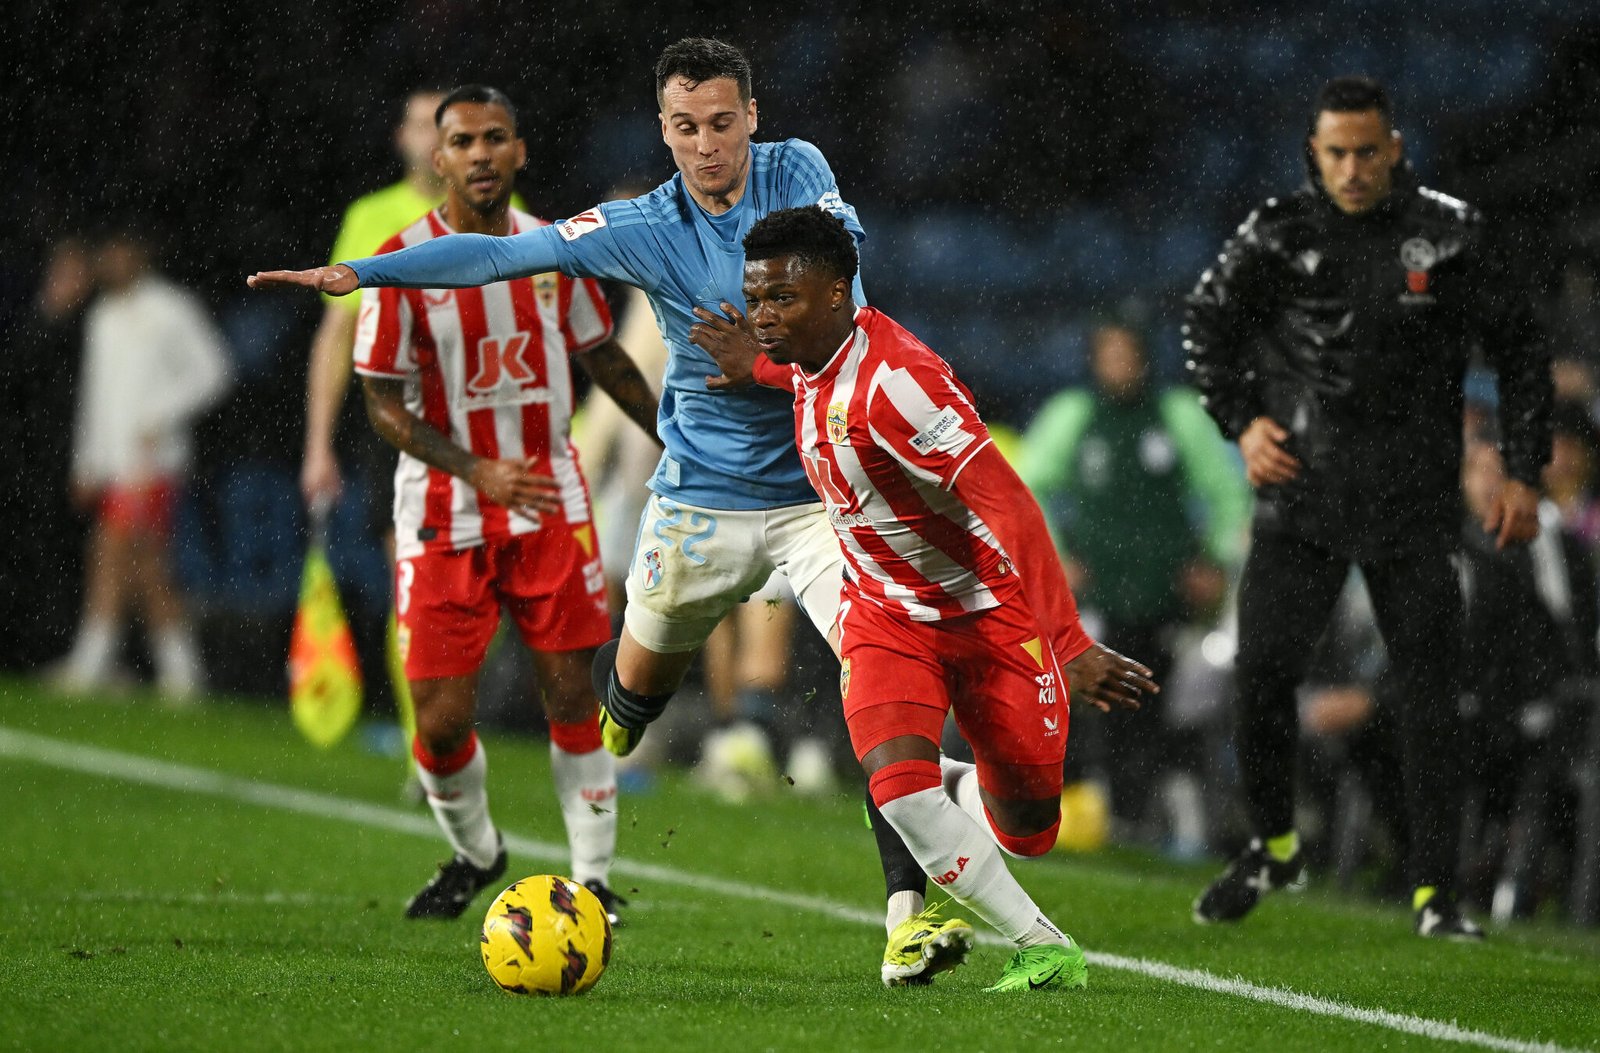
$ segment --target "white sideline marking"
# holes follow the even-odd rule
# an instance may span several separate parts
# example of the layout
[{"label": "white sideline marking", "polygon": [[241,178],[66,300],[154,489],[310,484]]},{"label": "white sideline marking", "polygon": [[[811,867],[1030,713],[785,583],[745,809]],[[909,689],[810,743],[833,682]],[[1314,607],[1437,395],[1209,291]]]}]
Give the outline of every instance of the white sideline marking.
[{"label": "white sideline marking", "polygon": [[225,890],[209,893],[166,893],[143,891],[90,890],[66,894],[63,899],[72,902],[150,904],[168,906],[201,907],[228,906],[338,906],[349,907],[369,901],[371,897],[318,895],[280,892],[244,893]]},{"label": "white sideline marking", "polygon": [[[204,769],[37,735],[0,726],[0,755],[87,774],[223,798],[431,838],[440,836],[432,818],[320,793],[230,776]],[[1097,966],[1133,972],[1164,981],[1298,1011],[1385,1028],[1431,1039],[1515,1053],[1587,1053],[1551,1043],[1508,1038],[1411,1015],[1362,1007],[1160,962],[1092,951],[1086,957]],[[616,869],[646,879],[721,895],[776,904],[873,927],[882,926],[882,915],[816,897],[702,875],[664,866],[619,860]],[[558,863],[567,859],[567,846],[506,833],[506,846],[526,856]],[[1007,943],[992,933],[979,933],[980,942],[1001,947]]]}]

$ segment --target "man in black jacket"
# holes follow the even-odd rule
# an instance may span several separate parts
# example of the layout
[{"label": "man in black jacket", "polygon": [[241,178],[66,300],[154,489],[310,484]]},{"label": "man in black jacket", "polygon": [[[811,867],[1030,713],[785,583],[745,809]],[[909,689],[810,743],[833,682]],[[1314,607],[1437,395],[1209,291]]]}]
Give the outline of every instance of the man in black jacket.
[{"label": "man in black jacket", "polygon": [[1236,743],[1255,839],[1194,904],[1197,922],[1238,921],[1254,907],[1263,892],[1301,883],[1304,869],[1294,821],[1295,689],[1353,562],[1361,568],[1405,703],[1400,719],[1416,931],[1423,935],[1477,940],[1483,932],[1461,913],[1452,890],[1458,855],[1461,772],[1458,702],[1463,603],[1452,559],[1459,532],[1464,370],[1477,347],[1498,372],[1503,457],[1510,477],[1484,524],[1500,548],[1536,537],[1539,470],[1549,456],[1549,363],[1523,296],[1483,233],[1481,217],[1465,203],[1413,184],[1383,88],[1364,77],[1329,81],[1317,98],[1307,144],[1310,180],[1298,193],[1269,200],[1248,218],[1188,299],[1185,334],[1189,370],[1224,435],[1238,442],[1257,500],[1252,543],[1240,586]]}]

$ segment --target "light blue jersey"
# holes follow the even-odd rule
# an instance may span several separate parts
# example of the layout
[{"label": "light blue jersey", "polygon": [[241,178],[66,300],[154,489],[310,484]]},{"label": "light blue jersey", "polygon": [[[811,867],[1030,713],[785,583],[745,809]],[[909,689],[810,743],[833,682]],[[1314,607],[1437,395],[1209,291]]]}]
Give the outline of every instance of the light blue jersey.
[{"label": "light blue jersey", "polygon": [[[838,216],[860,242],[865,236],[854,209],[841,199],[830,167],[815,145],[793,139],[778,143],[753,143],[748,190],[730,211],[713,217],[691,198],[678,175],[640,198],[606,203],[562,222],[510,237],[465,234],[442,237],[393,253],[349,262],[363,285],[420,288],[470,287],[555,270],[571,276],[618,280],[646,292],[670,353],[657,425],[665,450],[649,488],[663,496],[704,508],[750,510],[816,501],[795,449],[791,395],[755,386],[720,392],[707,391],[704,379],[720,372],[710,356],[687,340],[697,306],[720,315],[723,301],[742,308],[743,238],[756,221],[779,209],[820,204]],[[865,304],[858,275],[854,291],[857,304]]]}]

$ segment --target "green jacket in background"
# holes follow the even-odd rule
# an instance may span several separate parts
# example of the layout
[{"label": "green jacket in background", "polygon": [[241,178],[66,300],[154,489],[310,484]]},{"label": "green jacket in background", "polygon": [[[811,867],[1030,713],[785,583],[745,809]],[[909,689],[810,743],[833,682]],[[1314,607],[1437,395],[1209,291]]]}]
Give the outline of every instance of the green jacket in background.
[{"label": "green jacket in background", "polygon": [[1229,569],[1242,559],[1251,498],[1238,460],[1189,388],[1172,388],[1120,403],[1089,389],[1070,389],[1055,396],[1041,409],[1024,435],[1018,472],[1037,497],[1056,534],[1058,546],[1085,567],[1089,579],[1078,600],[1114,622],[1148,623],[1182,614],[1178,578],[1184,564],[1202,555]]}]

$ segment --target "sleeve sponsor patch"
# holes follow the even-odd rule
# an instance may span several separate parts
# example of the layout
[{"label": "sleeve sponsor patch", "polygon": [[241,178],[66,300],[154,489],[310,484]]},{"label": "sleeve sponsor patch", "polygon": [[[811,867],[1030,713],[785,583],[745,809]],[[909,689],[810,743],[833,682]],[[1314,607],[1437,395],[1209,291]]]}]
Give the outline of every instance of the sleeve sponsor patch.
[{"label": "sleeve sponsor patch", "polygon": [[817,206],[831,213],[846,223],[858,222],[856,210],[843,200],[837,189],[831,189],[822,195],[816,202]]},{"label": "sleeve sponsor patch", "polygon": [[606,220],[602,211],[597,207],[574,216],[557,224],[556,228],[560,237],[567,242],[571,242],[588,233],[606,226]]},{"label": "sleeve sponsor patch", "polygon": [[954,407],[947,406],[940,411],[926,428],[911,437],[910,444],[917,451],[924,454],[937,450],[950,454],[958,452],[972,436],[960,427],[964,419]]}]

